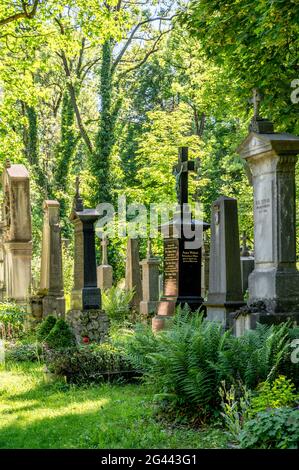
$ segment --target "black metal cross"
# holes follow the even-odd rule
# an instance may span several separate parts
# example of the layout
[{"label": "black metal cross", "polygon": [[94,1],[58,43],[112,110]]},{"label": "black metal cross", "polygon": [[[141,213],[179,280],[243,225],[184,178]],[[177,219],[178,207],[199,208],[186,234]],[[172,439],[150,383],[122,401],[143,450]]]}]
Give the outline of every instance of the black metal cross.
[{"label": "black metal cross", "polygon": [[196,172],[199,167],[199,159],[194,160],[192,161],[188,161],[188,147],[181,147],[179,150],[178,164],[174,165],[173,172],[176,178],[176,187],[177,197],[179,205],[188,204],[188,172],[192,171]]}]

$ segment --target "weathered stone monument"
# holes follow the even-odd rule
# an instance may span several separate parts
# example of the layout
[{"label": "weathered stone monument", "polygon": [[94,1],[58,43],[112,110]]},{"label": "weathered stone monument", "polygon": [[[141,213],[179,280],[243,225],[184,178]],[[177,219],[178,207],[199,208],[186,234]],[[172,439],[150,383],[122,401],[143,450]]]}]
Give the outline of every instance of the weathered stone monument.
[{"label": "weathered stone monument", "polygon": [[275,323],[288,319],[299,320],[299,273],[296,268],[296,203],[295,180],[295,167],[299,150],[299,137],[284,133],[275,133],[273,124],[269,121],[260,117],[259,111],[260,97],[255,89],[254,96],[254,116],[251,122],[249,134],[239,148],[239,153],[249,165],[252,175],[254,194],[254,231],[255,253],[255,268],[249,278],[249,306],[261,302],[265,305],[265,310],[251,315],[251,326],[254,326],[256,320],[262,322]]},{"label": "weathered stone monument", "polygon": [[6,300],[5,299],[5,290],[6,292],[5,286],[5,282],[4,263],[4,254],[3,235],[3,225],[2,214],[0,213],[1,220],[0,221],[0,301]]},{"label": "weathered stone monument", "polygon": [[243,232],[242,238],[241,259],[241,268],[242,290],[244,296],[248,289],[248,280],[249,276],[254,269],[254,258],[251,254],[249,249],[247,245],[247,241],[248,239],[246,233],[247,232]]},{"label": "weathered stone monument", "polygon": [[107,250],[108,244],[108,239],[104,236],[103,236],[101,244],[102,248],[102,263],[101,265],[97,267],[97,283],[98,287],[102,290],[109,289],[112,287],[113,283],[113,270],[112,266],[108,264],[108,254]]},{"label": "weathered stone monument", "polygon": [[74,225],[75,231],[74,276],[74,287],[71,296],[71,311],[67,314],[67,319],[73,329],[78,342],[81,342],[84,337],[89,340],[99,342],[105,339],[109,326],[109,321],[105,313],[101,308],[101,294],[100,290],[97,286],[96,259],[95,244],[95,229],[94,225],[99,217],[99,213],[93,209],[84,209],[83,200],[80,195],[79,188],[79,178],[77,178],[76,185],[76,193],[74,203],[74,207],[70,218]]},{"label": "weathered stone monument", "polygon": [[46,200],[43,205],[44,215],[42,242],[41,271],[40,282],[40,295],[42,295],[43,317],[50,315],[59,316],[64,316],[65,312],[65,302],[63,284],[62,259],[61,233],[59,215],[60,205],[58,201],[54,200]]},{"label": "weathered stone monument", "polygon": [[229,314],[244,305],[241,280],[238,218],[237,203],[236,199],[222,196],[213,203],[212,208],[211,235],[210,268],[209,291],[207,302],[207,319],[211,321],[216,321],[222,323],[225,328],[229,328],[230,320]]},{"label": "weathered stone monument", "polygon": [[[202,244],[202,237],[203,231],[210,227],[209,225],[199,220],[192,219],[188,206],[188,171],[197,171],[197,162],[193,161],[188,161],[188,147],[182,147],[179,152],[179,160],[174,169],[174,173],[176,177],[179,213],[175,215],[175,219],[165,226],[161,226],[160,229],[164,236],[164,264],[163,293],[158,306],[157,315],[153,318],[152,323],[153,330],[157,331],[164,328],[169,320],[174,315],[176,306],[181,305],[188,304],[193,311],[202,308],[203,304],[203,299],[201,295]],[[194,247],[191,245],[194,241]]]},{"label": "weathered stone monument", "polygon": [[205,236],[207,232],[204,233],[204,234],[202,250],[202,275],[201,290],[201,294],[204,299],[207,295],[209,290],[209,270],[210,250],[210,246],[209,241],[208,241],[206,236]]},{"label": "weathered stone monument", "polygon": [[142,299],[142,288],[140,268],[139,249],[139,239],[128,238],[127,245],[126,269],[125,286],[125,290],[133,290],[134,288],[134,293],[131,304],[132,308],[135,312],[139,312],[140,307],[140,303]]},{"label": "weathered stone monument", "polygon": [[8,160],[2,176],[2,183],[4,195],[3,245],[4,249],[4,272],[6,292],[6,298],[15,300],[16,302],[25,303],[29,296],[31,284],[32,233],[31,224],[30,185],[29,174],[24,165],[18,164],[11,164]]},{"label": "weathered stone monument", "polygon": [[148,241],[146,258],[140,262],[142,269],[142,300],[140,304],[140,312],[144,317],[148,317],[152,314],[156,312],[159,298],[159,266],[160,262],[159,258],[155,257],[152,252],[151,241],[150,238]]}]

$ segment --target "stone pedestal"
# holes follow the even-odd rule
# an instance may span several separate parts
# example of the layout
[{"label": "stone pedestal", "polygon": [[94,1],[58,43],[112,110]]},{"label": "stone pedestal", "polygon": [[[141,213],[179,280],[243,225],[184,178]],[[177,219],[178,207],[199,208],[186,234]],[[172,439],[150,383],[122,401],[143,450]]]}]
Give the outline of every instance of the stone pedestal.
[{"label": "stone pedestal", "polygon": [[260,314],[274,322],[276,318],[284,318],[293,313],[294,319],[299,309],[299,274],[296,268],[296,220],[295,167],[299,150],[299,137],[288,134],[274,133],[273,124],[269,123],[267,128],[258,133],[259,125],[255,126],[257,132],[251,132],[239,148],[239,152],[249,165],[252,175],[254,191],[254,226],[255,248],[255,269],[249,277],[249,305],[261,301],[266,305],[266,313]]},{"label": "stone pedestal", "polygon": [[40,292],[43,296],[43,318],[49,315],[60,316],[64,316],[65,312],[65,302],[63,286],[62,261],[61,233],[59,221],[59,213],[60,205],[58,201],[52,200],[46,200],[43,207],[44,211],[44,216],[41,265]]},{"label": "stone pedestal", "polygon": [[3,242],[4,250],[4,272],[6,292],[6,297],[21,303],[25,303],[30,295],[31,281],[32,236],[31,225],[30,191],[29,174],[24,165],[12,165],[8,161],[2,177],[4,196]]},{"label": "stone pedestal", "polygon": [[151,316],[151,314],[156,313],[159,297],[159,267],[160,261],[152,255],[151,249],[148,249],[147,257],[140,264],[142,268],[142,287],[143,299],[140,304],[140,313],[145,317]]},{"label": "stone pedestal", "polygon": [[210,262],[209,295],[206,303],[207,309],[207,320],[221,322],[225,328],[229,328],[229,314],[244,305],[242,292],[240,258],[237,200],[222,196],[212,204],[211,239]]},{"label": "stone pedestal", "polygon": [[102,343],[107,337],[110,323],[108,318],[106,314],[103,310],[95,309],[89,310],[72,310],[67,314],[66,319],[71,328],[75,335],[78,344],[82,343],[83,338],[88,338],[88,341]]},{"label": "stone pedestal", "polygon": [[129,237],[127,244],[126,272],[125,285],[126,290],[134,290],[134,295],[132,301],[132,309],[139,313],[140,304],[142,297],[142,289],[140,269],[139,252],[139,243],[138,239],[130,239]]},{"label": "stone pedestal", "polygon": [[5,254],[5,267],[6,289],[6,297],[13,300],[18,303],[27,303],[30,296],[31,276],[32,245],[31,242],[15,242],[11,241],[9,242],[5,242],[4,246]]}]

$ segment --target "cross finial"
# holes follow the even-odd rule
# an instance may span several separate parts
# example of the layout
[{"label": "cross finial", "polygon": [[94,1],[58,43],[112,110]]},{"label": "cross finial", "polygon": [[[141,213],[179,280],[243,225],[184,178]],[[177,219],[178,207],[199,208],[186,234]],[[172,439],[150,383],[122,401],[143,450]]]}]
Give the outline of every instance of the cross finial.
[{"label": "cross finial", "polygon": [[260,109],[260,105],[262,101],[262,97],[260,94],[258,89],[254,87],[253,92],[253,96],[251,100],[249,101],[253,104],[254,112],[254,118],[256,119],[260,118],[260,113],[259,115]]},{"label": "cross finial", "polygon": [[153,257],[152,248],[152,243],[150,238],[149,237],[147,244],[147,257],[148,259]]},{"label": "cross finial", "polygon": [[102,239],[101,245],[102,247],[102,265],[108,265],[108,252],[107,254],[108,240],[106,234],[103,234]]},{"label": "cross finial", "polygon": [[246,232],[247,231],[243,231],[242,236],[242,241],[241,256],[246,257],[250,256],[249,247],[248,249],[247,242],[248,238]]},{"label": "cross finial", "polygon": [[81,196],[80,195],[80,179],[78,175],[76,178],[75,189],[76,187],[76,189],[74,201],[74,210],[78,212],[79,212],[83,211],[84,207],[83,204],[83,200]]},{"label": "cross finial", "polygon": [[270,134],[274,133],[274,127],[272,122],[267,119],[263,119],[260,114],[260,105],[262,101],[262,97],[257,88],[253,88],[253,97],[249,101],[253,106],[254,110],[254,114],[251,120],[249,127],[249,131],[262,134]]}]

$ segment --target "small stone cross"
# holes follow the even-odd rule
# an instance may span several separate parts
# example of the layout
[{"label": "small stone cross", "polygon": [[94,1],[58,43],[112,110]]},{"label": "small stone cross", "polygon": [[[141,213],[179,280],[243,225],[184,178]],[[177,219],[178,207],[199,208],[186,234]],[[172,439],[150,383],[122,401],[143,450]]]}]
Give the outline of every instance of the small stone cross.
[{"label": "small stone cross", "polygon": [[262,101],[262,97],[260,94],[258,89],[254,87],[253,92],[253,97],[250,99],[250,103],[253,104],[254,112],[254,117],[255,119],[259,119],[260,117],[260,113],[259,115],[260,109],[260,105]]},{"label": "small stone cross", "polygon": [[108,245],[109,243],[107,238],[106,235],[103,235],[102,242],[101,241],[102,251],[102,265],[108,265],[108,255],[107,251]]}]

